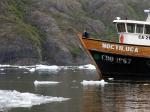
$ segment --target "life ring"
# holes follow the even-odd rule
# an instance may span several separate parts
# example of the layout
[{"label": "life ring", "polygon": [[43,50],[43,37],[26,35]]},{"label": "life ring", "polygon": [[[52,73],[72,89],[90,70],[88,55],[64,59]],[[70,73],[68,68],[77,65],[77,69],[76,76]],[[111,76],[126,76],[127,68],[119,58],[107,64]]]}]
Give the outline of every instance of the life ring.
[{"label": "life ring", "polygon": [[122,33],[119,38],[119,42],[122,43],[124,43],[124,37]]}]

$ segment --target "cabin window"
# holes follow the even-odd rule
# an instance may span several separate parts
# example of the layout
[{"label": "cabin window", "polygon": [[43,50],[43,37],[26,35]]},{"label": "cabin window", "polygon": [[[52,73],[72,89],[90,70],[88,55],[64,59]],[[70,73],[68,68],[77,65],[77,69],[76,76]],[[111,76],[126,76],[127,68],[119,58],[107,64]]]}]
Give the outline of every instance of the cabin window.
[{"label": "cabin window", "polygon": [[134,33],[135,31],[135,24],[128,23],[127,26],[127,31],[130,33]]},{"label": "cabin window", "polygon": [[145,25],[145,34],[150,34],[150,25]]},{"label": "cabin window", "polygon": [[141,24],[137,24],[136,31],[136,33],[143,33],[143,25]]},{"label": "cabin window", "polygon": [[117,24],[118,32],[126,32],[125,28],[125,24],[123,23],[119,23]]}]

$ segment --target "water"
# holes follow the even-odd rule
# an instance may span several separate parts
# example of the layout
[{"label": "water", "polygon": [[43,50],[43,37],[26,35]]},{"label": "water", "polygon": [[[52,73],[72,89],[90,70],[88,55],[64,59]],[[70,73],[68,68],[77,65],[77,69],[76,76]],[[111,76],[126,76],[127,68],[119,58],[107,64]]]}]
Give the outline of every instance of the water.
[{"label": "water", "polygon": [[62,67],[54,66],[40,66],[33,67],[21,67],[13,66],[13,69],[8,66],[7,70],[3,65],[0,71],[0,111],[9,112],[150,112],[150,80],[135,80],[137,81],[125,80],[126,81],[120,80],[110,79],[103,81],[98,81],[97,83],[98,77],[96,71],[92,66],[84,66],[68,67],[60,66]]}]

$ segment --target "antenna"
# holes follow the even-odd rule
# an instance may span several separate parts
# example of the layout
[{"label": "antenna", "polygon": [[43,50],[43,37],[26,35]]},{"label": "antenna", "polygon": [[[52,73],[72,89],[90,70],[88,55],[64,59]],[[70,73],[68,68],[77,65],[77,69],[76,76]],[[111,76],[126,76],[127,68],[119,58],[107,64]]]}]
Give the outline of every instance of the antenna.
[{"label": "antenna", "polygon": [[148,14],[146,21],[149,22],[150,22],[150,9],[146,10],[143,11]]}]

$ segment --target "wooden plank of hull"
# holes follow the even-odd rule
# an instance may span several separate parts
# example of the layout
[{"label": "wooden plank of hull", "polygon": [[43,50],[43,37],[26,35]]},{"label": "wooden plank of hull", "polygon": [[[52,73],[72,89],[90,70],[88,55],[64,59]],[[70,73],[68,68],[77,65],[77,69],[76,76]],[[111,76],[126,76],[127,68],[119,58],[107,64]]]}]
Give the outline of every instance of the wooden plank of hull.
[{"label": "wooden plank of hull", "polygon": [[136,57],[141,57],[150,58],[150,47],[146,46],[138,45],[120,44],[120,43],[109,42],[98,40],[86,38],[82,38],[83,41],[85,45],[86,49],[91,50],[93,50],[103,52],[109,53],[116,54],[126,55]]}]

